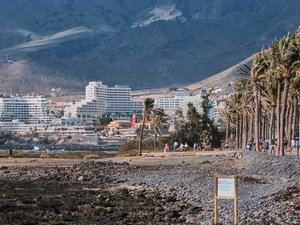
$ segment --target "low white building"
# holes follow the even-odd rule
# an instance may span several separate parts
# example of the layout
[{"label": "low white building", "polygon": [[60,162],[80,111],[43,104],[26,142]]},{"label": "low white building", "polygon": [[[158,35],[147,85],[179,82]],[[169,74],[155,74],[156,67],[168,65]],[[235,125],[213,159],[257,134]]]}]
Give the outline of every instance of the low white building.
[{"label": "low white building", "polygon": [[89,134],[90,135],[95,134],[95,131],[92,129],[88,129],[88,127],[84,126],[76,125],[78,126],[67,126],[61,125],[55,124],[57,125],[45,124],[29,124],[15,120],[11,122],[0,122],[0,129],[7,130],[14,133],[25,134],[30,134],[37,133],[41,135],[58,134],[70,135],[74,135],[78,134],[85,135]]},{"label": "low white building", "polygon": [[[194,95],[189,94],[191,93],[177,93],[174,98],[159,98],[155,99],[155,107],[159,107],[164,109],[167,113],[171,110],[175,111],[180,108],[182,111],[184,116],[186,117],[187,112],[188,108],[188,103],[192,103],[196,109],[198,113],[202,114],[203,113],[202,108],[202,102],[203,100],[201,96],[207,93],[206,90],[202,90],[200,94]],[[214,109],[210,109],[209,115],[210,119],[212,119],[214,115]]]},{"label": "low white building", "polygon": [[90,119],[100,117],[108,113],[111,117],[126,118],[130,119],[132,114],[141,113],[143,108],[143,103],[140,101],[133,101],[131,98],[131,88],[127,85],[115,85],[115,87],[109,87],[105,85],[100,81],[96,82],[90,82],[86,89],[86,95],[85,99],[75,103],[69,107],[66,107],[64,117],[72,117],[89,120]]},{"label": "low white building", "polygon": [[155,107],[158,107],[166,110],[173,109],[179,109],[181,101],[182,101],[186,98],[190,97],[192,95],[189,93],[177,93],[176,92],[175,97],[161,98],[156,98],[154,103]]},{"label": "low white building", "polygon": [[43,123],[49,121],[49,117],[46,112],[46,99],[42,96],[26,96],[22,97],[0,97],[0,121],[4,122],[5,121],[11,121],[16,119],[21,122],[30,123]]}]

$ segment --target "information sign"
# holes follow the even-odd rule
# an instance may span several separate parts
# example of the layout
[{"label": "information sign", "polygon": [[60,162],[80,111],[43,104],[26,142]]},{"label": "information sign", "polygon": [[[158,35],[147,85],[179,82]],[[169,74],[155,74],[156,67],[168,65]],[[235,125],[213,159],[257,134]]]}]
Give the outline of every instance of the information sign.
[{"label": "information sign", "polygon": [[233,178],[217,178],[217,196],[220,197],[234,197],[235,191],[235,179]]},{"label": "information sign", "polygon": [[214,215],[214,225],[218,225],[218,199],[233,199],[234,201],[234,225],[237,225],[238,217],[237,213],[238,211],[237,206],[238,208],[237,201],[237,181],[236,176],[215,176],[214,183],[215,183],[214,188]]}]

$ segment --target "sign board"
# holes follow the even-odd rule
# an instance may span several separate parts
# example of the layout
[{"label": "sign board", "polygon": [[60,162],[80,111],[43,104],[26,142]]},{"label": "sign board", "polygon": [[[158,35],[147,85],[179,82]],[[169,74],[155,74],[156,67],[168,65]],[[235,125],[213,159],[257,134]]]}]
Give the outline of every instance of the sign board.
[{"label": "sign board", "polygon": [[218,199],[234,199],[234,225],[237,225],[237,220],[238,222],[237,215],[237,181],[236,176],[215,176],[214,181],[214,225],[218,224]]},{"label": "sign board", "polygon": [[235,192],[235,179],[233,178],[217,178],[217,196],[220,197],[232,197],[233,199]]}]

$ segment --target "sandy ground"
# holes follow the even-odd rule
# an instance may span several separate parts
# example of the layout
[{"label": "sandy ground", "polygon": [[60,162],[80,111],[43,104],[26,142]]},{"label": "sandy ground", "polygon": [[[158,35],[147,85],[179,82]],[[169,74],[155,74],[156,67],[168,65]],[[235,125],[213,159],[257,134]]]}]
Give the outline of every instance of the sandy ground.
[{"label": "sandy ground", "polygon": [[[127,162],[130,164],[154,164],[161,163],[169,161],[173,161],[192,160],[196,157],[215,155],[231,155],[236,151],[229,150],[227,151],[214,151],[192,152],[175,152],[177,153],[172,152],[162,153],[146,153],[141,156],[121,157],[115,157],[93,160],[94,162],[101,161],[123,162]],[[67,167],[72,165],[76,163],[87,162],[92,160],[79,159],[66,159],[44,158],[0,158],[0,166],[30,166],[37,167],[35,166],[46,167]]]}]

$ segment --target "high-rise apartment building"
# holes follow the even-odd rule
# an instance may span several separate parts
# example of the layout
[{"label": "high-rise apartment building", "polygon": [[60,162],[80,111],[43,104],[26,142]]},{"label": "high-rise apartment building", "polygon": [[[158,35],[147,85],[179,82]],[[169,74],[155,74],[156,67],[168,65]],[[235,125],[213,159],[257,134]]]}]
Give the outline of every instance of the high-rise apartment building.
[{"label": "high-rise apartment building", "polygon": [[46,98],[39,96],[26,96],[22,97],[0,97],[0,121],[8,121],[17,120],[21,122],[30,123],[41,123],[49,121],[49,117],[47,115],[46,110]]},{"label": "high-rise apartment building", "polygon": [[86,86],[86,95],[85,99],[75,103],[71,106],[65,108],[65,117],[74,117],[83,119],[86,118],[96,118],[103,115],[108,114],[112,116],[122,117],[126,117],[130,118],[131,114],[141,113],[143,107],[143,103],[139,101],[133,101],[131,98],[131,88],[127,85],[115,85],[115,87],[109,87],[105,85],[100,81],[96,82],[90,82],[88,86]]}]

